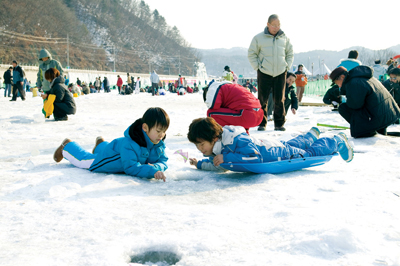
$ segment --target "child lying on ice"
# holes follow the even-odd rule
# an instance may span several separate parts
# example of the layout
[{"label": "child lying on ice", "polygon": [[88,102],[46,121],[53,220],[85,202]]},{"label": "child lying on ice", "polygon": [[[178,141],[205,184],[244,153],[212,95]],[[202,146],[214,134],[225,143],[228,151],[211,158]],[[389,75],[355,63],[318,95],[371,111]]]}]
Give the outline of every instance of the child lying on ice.
[{"label": "child lying on ice", "polygon": [[142,118],[136,120],[124,133],[124,137],[118,138],[109,143],[104,141],[103,137],[98,137],[92,153],[87,152],[76,143],[69,139],[65,139],[55,152],[53,157],[56,162],[60,162],[64,158],[77,167],[87,169],[93,172],[114,173],[119,173],[124,172],[129,175],[146,178],[164,179],[164,183],[166,178],[163,172],[168,168],[166,164],[168,158],[165,153],[165,145],[163,141],[166,135],[165,133],[169,126],[169,115],[161,108],[156,107],[147,109]]},{"label": "child lying on ice", "polygon": [[207,170],[226,170],[219,166],[223,162],[240,163],[263,163],[294,158],[320,156],[331,155],[337,151],[346,162],[350,162],[353,158],[353,150],[349,143],[345,134],[341,133],[331,138],[326,137],[319,138],[320,131],[315,126],[304,135],[300,135],[288,141],[262,140],[256,139],[248,135],[243,127],[237,126],[226,126],[222,128],[212,117],[194,119],[189,127],[188,138],[204,156],[210,158],[198,161],[194,158],[189,158],[191,165],[195,165],[198,169]]}]

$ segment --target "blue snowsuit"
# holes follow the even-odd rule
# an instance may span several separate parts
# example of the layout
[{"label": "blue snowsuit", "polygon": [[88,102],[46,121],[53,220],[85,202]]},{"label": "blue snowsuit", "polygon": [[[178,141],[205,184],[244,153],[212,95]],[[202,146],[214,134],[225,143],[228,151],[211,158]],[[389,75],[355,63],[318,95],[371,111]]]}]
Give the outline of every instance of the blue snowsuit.
[{"label": "blue snowsuit", "polygon": [[262,163],[283,160],[287,160],[292,158],[322,156],[330,155],[338,151],[338,144],[335,138],[321,138],[314,141],[313,135],[309,132],[304,135],[300,135],[288,141],[262,140],[256,139],[248,135],[243,127],[237,126],[224,126],[221,139],[216,142],[213,148],[214,155],[197,163],[197,168],[204,170],[225,170],[221,167],[215,167],[213,163],[213,159],[216,155],[223,154],[224,163]]},{"label": "blue snowsuit", "polygon": [[63,152],[63,156],[73,164],[78,167],[87,169],[93,172],[114,173],[125,173],[129,175],[146,178],[153,178],[157,171],[164,171],[168,168],[166,164],[168,158],[165,153],[165,145],[162,140],[157,144],[153,144],[147,135],[142,129],[142,124],[141,119],[137,119],[124,133],[124,137],[118,138],[110,142],[103,142],[98,145],[93,154],[86,151],[80,147],[77,143],[73,142],[68,143],[64,148]]}]

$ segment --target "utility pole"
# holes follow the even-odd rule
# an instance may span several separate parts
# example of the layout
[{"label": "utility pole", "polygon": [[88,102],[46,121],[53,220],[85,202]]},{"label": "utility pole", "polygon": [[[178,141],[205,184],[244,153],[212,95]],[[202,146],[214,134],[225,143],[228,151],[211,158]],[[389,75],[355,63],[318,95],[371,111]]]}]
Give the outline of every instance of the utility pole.
[{"label": "utility pole", "polygon": [[67,34],[67,69],[69,69],[70,68],[69,63],[69,34]]},{"label": "utility pole", "polygon": [[178,71],[179,71],[178,75],[181,74],[180,67],[181,63],[180,62],[180,50],[179,52],[179,60]]},{"label": "utility pole", "polygon": [[112,45],[114,53],[114,72],[116,72],[115,66],[116,60],[116,56],[115,45]]}]

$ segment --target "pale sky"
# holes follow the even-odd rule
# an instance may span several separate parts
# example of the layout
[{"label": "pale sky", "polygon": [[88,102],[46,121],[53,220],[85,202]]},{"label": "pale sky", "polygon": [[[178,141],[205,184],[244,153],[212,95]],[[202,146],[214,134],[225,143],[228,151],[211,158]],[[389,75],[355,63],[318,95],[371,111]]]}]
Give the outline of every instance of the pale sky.
[{"label": "pale sky", "polygon": [[281,28],[291,40],[295,53],[304,52],[314,50],[333,50],[337,51],[354,46],[363,46],[372,50],[383,49],[400,44],[399,28],[400,24],[400,0],[364,1],[345,0],[327,1],[307,0],[303,1],[255,0],[200,0],[196,1],[190,0],[145,0],[151,10],[157,9],[170,26],[177,26],[184,38],[195,48],[205,49],[243,47],[248,48],[253,37],[258,33],[264,31],[269,15],[278,14],[280,18]]}]

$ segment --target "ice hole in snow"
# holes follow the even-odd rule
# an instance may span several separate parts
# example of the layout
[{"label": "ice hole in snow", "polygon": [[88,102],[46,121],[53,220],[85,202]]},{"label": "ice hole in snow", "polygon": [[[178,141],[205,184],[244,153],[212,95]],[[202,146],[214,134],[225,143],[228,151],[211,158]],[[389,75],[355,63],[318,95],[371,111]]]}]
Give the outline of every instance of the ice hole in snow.
[{"label": "ice hole in snow", "polygon": [[151,265],[164,266],[175,265],[180,259],[180,257],[174,253],[166,251],[148,251],[137,255],[131,256],[131,263],[135,263],[145,265]]}]

